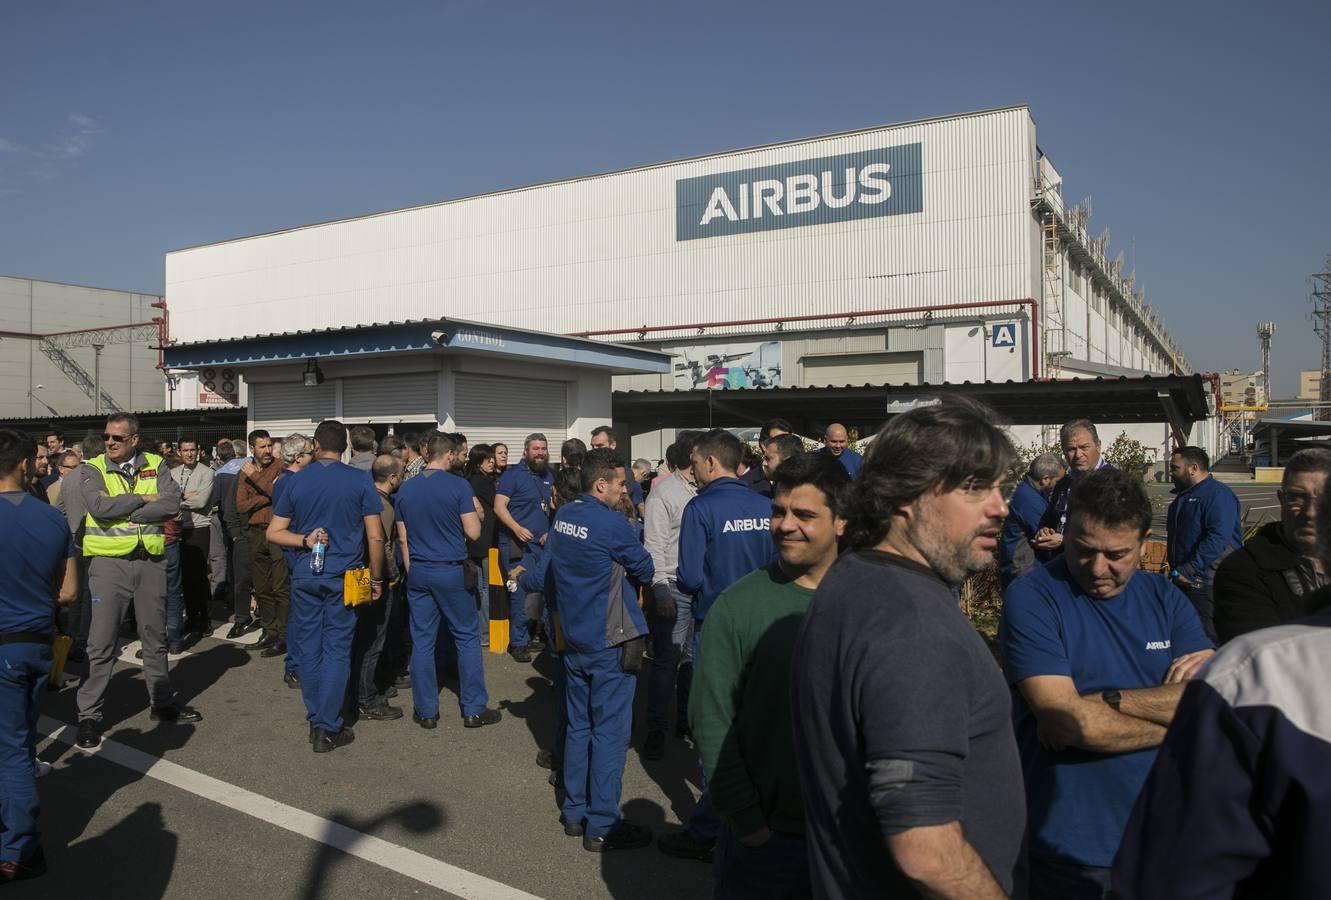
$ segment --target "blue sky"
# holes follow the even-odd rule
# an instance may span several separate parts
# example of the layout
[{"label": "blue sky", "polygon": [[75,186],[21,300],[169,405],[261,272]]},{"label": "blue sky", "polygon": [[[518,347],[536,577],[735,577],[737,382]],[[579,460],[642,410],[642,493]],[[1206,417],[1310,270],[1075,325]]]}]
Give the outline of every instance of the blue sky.
[{"label": "blue sky", "polygon": [[158,293],[166,249],[299,224],[777,140],[1018,103],[1031,105],[1041,144],[1065,176],[1065,197],[1094,196],[1093,233],[1106,227],[1198,369],[1257,368],[1257,320],[1278,322],[1273,365],[1277,394],[1294,394],[1298,369],[1318,365],[1318,346],[1307,319],[1308,278],[1331,252],[1331,70],[1326,61],[1331,4],[1097,4],[1014,5],[987,3],[528,3],[482,2],[307,3],[78,3],[13,0],[0,9],[0,273]]}]

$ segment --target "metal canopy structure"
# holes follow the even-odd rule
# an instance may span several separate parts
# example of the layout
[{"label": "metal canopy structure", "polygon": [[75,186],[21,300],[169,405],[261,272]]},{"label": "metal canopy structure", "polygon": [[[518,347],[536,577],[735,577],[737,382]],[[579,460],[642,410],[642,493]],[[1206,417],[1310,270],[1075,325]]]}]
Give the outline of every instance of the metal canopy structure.
[{"label": "metal canopy structure", "polygon": [[660,351],[580,338],[454,319],[435,319],[391,322],[176,344],[162,350],[166,368],[195,369],[213,366],[249,366],[341,358],[376,357],[406,353],[454,351],[609,369],[613,373],[641,373],[664,374],[670,371],[670,355]]},{"label": "metal canopy structure", "polygon": [[771,418],[787,418],[801,433],[816,434],[831,421],[861,427],[861,433],[874,430],[889,416],[960,394],[986,403],[1015,425],[1059,425],[1078,416],[1106,423],[1169,423],[1178,444],[1187,444],[1192,424],[1214,415],[1208,383],[1201,374],[1161,376],[943,384],[787,388],[725,391],[697,390],[615,392],[612,399],[614,420],[638,433],[663,428],[691,428],[758,425]]},{"label": "metal canopy structure", "polygon": [[[1293,441],[1300,439],[1331,438],[1331,422],[1325,421],[1279,419],[1274,418],[1260,418],[1253,426],[1250,433],[1254,441],[1269,440],[1271,455],[1271,466],[1278,466],[1280,442],[1282,436]],[[1291,450],[1303,449],[1296,442]]]}]

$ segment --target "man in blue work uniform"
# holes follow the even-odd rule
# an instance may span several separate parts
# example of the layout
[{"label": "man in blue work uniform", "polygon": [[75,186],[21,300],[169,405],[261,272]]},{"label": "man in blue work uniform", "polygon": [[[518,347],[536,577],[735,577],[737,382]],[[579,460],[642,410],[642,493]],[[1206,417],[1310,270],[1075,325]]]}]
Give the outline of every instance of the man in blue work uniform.
[{"label": "man in blue work uniform", "polygon": [[844,425],[833,423],[827,428],[823,437],[824,447],[816,452],[832,455],[841,463],[853,480],[857,478],[863,461],[862,455],[849,447],[848,432]]},{"label": "man in blue work uniform", "polygon": [[582,498],[560,508],[547,542],[548,560],[546,598],[557,617],[557,636],[562,630],[567,718],[567,731],[563,757],[565,793],[562,812],[565,834],[582,837],[584,849],[593,852],[637,848],[651,844],[651,830],[623,820],[619,805],[624,764],[631,730],[633,701],[648,630],[633,587],[651,585],[653,563],[624,517],[613,510],[625,494],[625,464],[607,449],[595,449],[586,454],[581,469]]},{"label": "man in blue work uniform", "polygon": [[[291,477],[313,461],[312,440],[300,433],[291,433],[283,440],[281,455],[285,467],[277,476],[273,484],[272,499],[275,508]],[[286,578],[281,593],[286,599],[286,609],[283,617],[283,642],[286,646],[284,662],[284,683],[291,689],[299,689],[299,666],[295,646],[287,634],[289,614],[290,580],[294,565],[295,549],[283,547],[282,552],[286,567]]]},{"label": "man in blue work uniform", "polygon": [[[717,428],[702,435],[692,451],[693,474],[700,493],[686,504],[680,528],[676,580],[680,591],[693,596],[695,670],[706,663],[698,656],[698,643],[708,610],[722,592],[751,572],[766,566],[777,558],[770,535],[771,501],[752,490],[736,476],[742,456],[742,443],[731,432]],[[711,805],[705,788],[685,830],[662,836],[658,841],[659,850],[674,857],[710,861],[721,824]]]},{"label": "man in blue work uniform", "polygon": [[45,861],[36,824],[39,808],[35,774],[35,731],[41,700],[51,671],[56,597],[64,605],[76,599],[78,586],[73,536],[59,512],[29,495],[25,489],[35,467],[36,447],[30,436],[10,428],[0,430],[0,534],[5,535],[6,552],[0,555],[0,884],[37,877],[45,872]]},{"label": "man in blue work uniform", "polygon": [[1001,586],[1005,587],[1035,564],[1034,551],[1030,543],[1036,532],[1048,506],[1048,498],[1054,486],[1063,476],[1066,469],[1060,456],[1050,453],[1037,455],[1030,463],[1027,473],[1018,485],[1009,501],[1009,514],[1004,524],[1000,539],[998,570]]},{"label": "man in blue work uniform", "polygon": [[[381,601],[384,567],[384,537],[380,518],[381,502],[369,476],[339,461],[347,446],[347,428],[337,420],[326,420],[317,427],[313,439],[314,461],[299,473],[285,477],[288,483],[274,506],[274,514],[265,536],[276,545],[297,549],[292,562],[288,642],[297,644],[301,689],[310,727],[309,738],[315,753],[325,753],[352,742],[355,733],[343,724],[342,712],[350,673],[352,643],[357,619],[354,608],[344,605],[344,578],[346,571],[363,567],[368,549],[372,601]],[[322,542],[326,548],[321,572],[312,570],[313,549]]]},{"label": "man in blue work uniform", "polygon": [[1072,511],[1071,500],[1074,488],[1080,479],[1093,472],[1114,467],[1106,462],[1102,455],[1102,445],[1095,425],[1088,418],[1078,418],[1070,421],[1060,428],[1060,444],[1064,458],[1068,465],[1068,473],[1056,483],[1050,495],[1048,507],[1031,542],[1038,562],[1045,563],[1057,558],[1063,552],[1063,532]]},{"label": "man in blue work uniform", "polygon": [[407,593],[413,649],[410,666],[413,691],[413,721],[427,730],[438,726],[439,706],[435,651],[441,617],[445,623],[457,654],[461,708],[465,728],[479,727],[500,721],[500,712],[487,708],[487,698],[473,594],[465,588],[466,539],[476,540],[481,534],[480,507],[468,481],[453,472],[458,448],[452,435],[440,432],[432,434],[426,449],[427,465],[418,476],[398,489],[396,529],[408,577]]},{"label": "man in blue work uniform", "polygon": [[1201,447],[1186,446],[1173,451],[1168,472],[1175,486],[1173,499],[1167,513],[1167,554],[1171,580],[1188,598],[1196,610],[1207,635],[1212,641],[1216,640],[1212,586],[1215,570],[1221,560],[1229,553],[1243,546],[1244,539],[1239,500],[1231,489],[1211,476],[1209,469],[1209,456]]},{"label": "man in blue work uniform", "polygon": [[[632,477],[631,473],[626,470],[629,475],[626,481],[626,495],[633,512],[632,518],[641,521],[645,514],[645,499],[643,490],[636,477]],[[609,449],[618,453],[617,436],[609,426],[603,425],[593,429],[591,436],[591,449]]]},{"label": "man in blue work uniform", "polygon": [[[548,445],[544,434],[534,433],[527,436],[522,461],[506,469],[496,484],[495,514],[501,527],[499,534],[499,553],[502,564],[506,569],[520,559],[530,543],[540,544],[548,531],[553,477],[548,465]],[[517,662],[530,662],[528,622],[521,595],[510,595],[510,620],[509,653]]]}]

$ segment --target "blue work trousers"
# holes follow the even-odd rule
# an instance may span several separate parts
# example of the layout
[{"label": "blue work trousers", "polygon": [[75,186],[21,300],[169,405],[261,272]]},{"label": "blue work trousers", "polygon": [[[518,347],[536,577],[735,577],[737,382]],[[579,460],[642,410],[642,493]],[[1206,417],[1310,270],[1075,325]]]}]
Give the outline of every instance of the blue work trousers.
[{"label": "blue work trousers", "polygon": [[165,605],[166,623],[165,628],[168,647],[179,645],[182,639],[184,598],[183,594],[181,565],[182,543],[178,540],[166,543],[165,554],[166,576],[166,588]]},{"label": "blue work trousers", "polygon": [[339,732],[343,725],[342,713],[350,672],[351,652],[356,623],[354,610],[344,605],[343,574],[292,579],[288,634],[288,646],[295,644],[299,649],[297,656],[302,697],[307,710],[307,719],[316,728],[331,733]]},{"label": "blue work trousers", "polygon": [[36,823],[39,812],[38,794],[34,772],[35,732],[41,701],[52,667],[52,651],[49,644],[33,643],[0,644],[0,862],[16,862],[30,859],[41,846]]},{"label": "blue work trousers", "polygon": [[414,712],[423,719],[439,716],[438,686],[435,651],[442,619],[447,628],[458,663],[460,704],[463,716],[477,715],[484,711],[488,700],[474,608],[474,595],[466,590],[463,565],[413,563],[408,578],[408,601],[413,648],[410,665]]},{"label": "blue work trousers", "polygon": [[603,836],[615,827],[621,819],[620,801],[623,775],[631,729],[634,697],[637,680],[636,673],[623,673],[620,664],[620,648],[581,653],[568,649],[562,655],[565,680],[567,727],[563,758],[565,797],[562,808],[563,822],[571,824],[585,822],[586,834],[594,838]]},{"label": "blue work trousers", "polygon": [[[687,824],[687,829],[696,842],[710,844],[717,840],[721,830],[722,823],[712,804],[707,788],[706,775],[700,761],[699,769],[702,794]],[[692,640],[694,667],[700,666],[699,645],[701,632],[703,625],[701,621],[696,621]]]},{"label": "blue work trousers", "polygon": [[[679,591],[675,582],[671,581],[668,588],[676,604],[677,615],[673,621],[654,618],[650,621],[652,652],[648,682],[647,724],[649,730],[666,730],[671,694],[676,692],[676,681],[681,662],[691,662],[693,658],[693,598]],[[681,679],[677,696],[675,721],[678,727],[687,725],[688,693],[687,683]]]},{"label": "blue work trousers", "polygon": [[[530,639],[527,615],[525,608],[525,591],[509,592],[510,629],[509,642],[510,648],[525,647],[529,644]],[[517,560],[510,560],[510,538],[502,533],[499,537],[499,552],[504,576],[514,565]]]},{"label": "blue work trousers", "polygon": [[1111,868],[1079,865],[1075,863],[1036,858],[1031,858],[1029,865],[1029,900],[1101,900],[1109,894]]}]

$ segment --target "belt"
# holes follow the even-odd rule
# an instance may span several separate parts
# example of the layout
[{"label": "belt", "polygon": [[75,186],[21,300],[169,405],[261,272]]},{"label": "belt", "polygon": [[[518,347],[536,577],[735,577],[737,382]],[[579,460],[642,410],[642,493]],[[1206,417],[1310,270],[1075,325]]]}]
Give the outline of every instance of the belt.
[{"label": "belt", "polygon": [[51,645],[55,635],[35,632],[13,632],[11,633],[0,633],[0,645],[29,643]]}]

